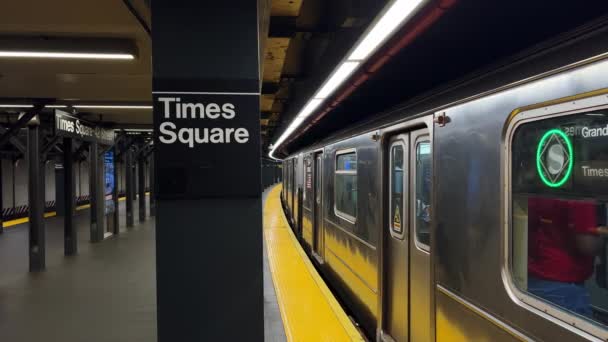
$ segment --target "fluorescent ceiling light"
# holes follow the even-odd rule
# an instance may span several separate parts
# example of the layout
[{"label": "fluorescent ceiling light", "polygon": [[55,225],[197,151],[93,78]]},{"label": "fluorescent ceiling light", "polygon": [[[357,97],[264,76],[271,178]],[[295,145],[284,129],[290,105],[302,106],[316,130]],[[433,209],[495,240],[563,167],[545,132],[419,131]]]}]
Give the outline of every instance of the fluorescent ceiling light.
[{"label": "fluorescent ceiling light", "polygon": [[388,37],[392,34],[395,30],[406,18],[410,16],[423,1],[424,0],[396,0],[391,6],[375,24],[365,37],[357,46],[348,58],[350,60],[364,60]]},{"label": "fluorescent ceiling light", "polygon": [[0,57],[17,58],[42,58],[65,59],[100,59],[123,60],[132,60],[136,57],[132,54],[118,53],[87,53],[65,52],[48,52],[26,51],[0,51]]},{"label": "fluorescent ceiling light", "polygon": [[46,105],[48,106],[44,106],[47,108],[67,108],[67,105]]},{"label": "fluorescent ceiling light", "polygon": [[89,109],[152,109],[153,107],[149,105],[75,105],[72,107],[76,108]]},{"label": "fluorescent ceiling light", "polygon": [[323,99],[313,98],[306,104],[297,116],[296,119],[298,118],[302,118],[302,120],[313,112],[323,101]]},{"label": "fluorescent ceiling light", "polygon": [[0,104],[0,108],[33,108],[34,106],[30,104]]},{"label": "fluorescent ceiling light", "polygon": [[359,66],[360,62],[356,61],[347,61],[342,63],[338,69],[331,76],[317,93],[315,98],[321,98],[323,99],[329,97],[353,72]]},{"label": "fluorescent ceiling light", "polygon": [[275,160],[274,152],[297,128],[303,122],[305,118],[312,114],[323,101],[325,99],[332,95],[335,90],[346,81],[349,77],[359,66],[364,61],[383,43],[384,43],[403,22],[413,15],[418,8],[428,0],[395,0],[381,15],[380,19],[374,22],[363,38],[359,41],[350,54],[331,75],[330,77],[317,92],[315,96],[309,101],[272,146],[269,156]]}]

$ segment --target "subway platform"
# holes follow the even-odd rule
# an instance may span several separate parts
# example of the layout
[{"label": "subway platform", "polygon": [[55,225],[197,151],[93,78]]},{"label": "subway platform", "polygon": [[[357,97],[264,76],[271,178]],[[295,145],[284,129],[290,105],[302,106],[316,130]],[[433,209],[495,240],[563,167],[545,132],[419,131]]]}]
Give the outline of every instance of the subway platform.
[{"label": "subway platform", "polygon": [[[145,222],[139,223],[136,218],[134,228],[126,228],[125,201],[120,201],[120,234],[95,244],[89,242],[89,209],[79,210],[73,219],[78,231],[78,255],[69,257],[63,256],[63,217],[52,217],[45,219],[47,239],[46,262],[46,272],[28,273],[28,224],[24,223],[8,227],[0,237],[0,340],[15,342],[46,341],[84,341],[95,342],[138,341],[145,342],[156,341],[156,287],[155,260],[155,226],[153,218],[147,217]],[[134,204],[134,217],[138,217],[138,206]]]},{"label": "subway platform", "polygon": [[308,258],[289,226],[282,210],[280,197],[281,185],[275,185],[267,195],[264,206],[264,238],[269,267],[287,341],[361,341],[365,340],[338,302]]}]

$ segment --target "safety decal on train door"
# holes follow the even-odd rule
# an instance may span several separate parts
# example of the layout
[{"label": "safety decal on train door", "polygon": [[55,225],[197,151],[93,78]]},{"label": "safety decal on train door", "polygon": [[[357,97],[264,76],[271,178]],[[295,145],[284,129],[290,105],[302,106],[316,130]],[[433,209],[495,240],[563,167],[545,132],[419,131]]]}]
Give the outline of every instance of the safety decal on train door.
[{"label": "safety decal on train door", "polygon": [[401,219],[400,215],[399,206],[396,206],[394,215],[393,220],[393,229],[398,232],[401,232]]}]

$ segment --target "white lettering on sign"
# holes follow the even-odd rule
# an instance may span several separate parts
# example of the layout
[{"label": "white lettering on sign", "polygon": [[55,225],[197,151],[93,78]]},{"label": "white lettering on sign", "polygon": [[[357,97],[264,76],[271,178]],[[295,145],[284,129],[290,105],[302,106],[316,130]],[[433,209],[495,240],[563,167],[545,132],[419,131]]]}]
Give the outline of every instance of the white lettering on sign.
[{"label": "white lettering on sign", "polygon": [[584,138],[608,136],[608,125],[605,127],[591,128],[587,127],[583,127],[581,131],[582,135]]},{"label": "white lettering on sign", "polygon": [[[176,124],[171,121],[165,121],[159,125],[160,134],[159,139],[162,144],[170,144],[179,143],[187,145],[190,148],[194,148],[198,144],[223,144],[236,143],[243,144],[249,142],[249,131],[245,128],[221,128],[217,127],[213,128],[182,128],[178,129]],[[205,119],[216,120],[220,119],[231,120],[237,116],[235,104],[229,103],[220,104],[216,103],[191,103],[181,102],[181,98],[177,97],[159,97],[158,101],[162,103],[164,119]]]},{"label": "white lettering on sign", "polygon": [[582,166],[583,172],[583,176],[586,177],[608,177],[608,168],[594,168],[587,166]]}]

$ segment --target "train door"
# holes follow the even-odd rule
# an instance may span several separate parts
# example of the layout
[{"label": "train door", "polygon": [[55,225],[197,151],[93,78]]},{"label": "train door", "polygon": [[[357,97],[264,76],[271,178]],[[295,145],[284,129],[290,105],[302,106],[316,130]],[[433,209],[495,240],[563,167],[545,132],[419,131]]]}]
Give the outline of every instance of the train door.
[{"label": "train door", "polygon": [[388,233],[382,234],[385,238],[383,258],[384,262],[383,297],[383,314],[381,336],[384,341],[407,341],[409,331],[409,280],[408,207],[408,186],[409,170],[408,166],[409,134],[401,134],[390,139],[388,150],[388,195],[387,202],[389,210],[385,229]]},{"label": "train door", "polygon": [[431,238],[430,232],[431,218],[432,154],[430,136],[427,128],[410,132],[410,188],[409,199],[410,213],[409,217],[410,235],[409,243],[410,279],[409,289],[410,307],[410,342],[431,341],[431,295],[432,291],[431,282],[430,242]]},{"label": "train door", "polygon": [[313,175],[314,187],[314,193],[313,197],[314,201],[313,206],[313,250],[316,256],[323,260],[323,234],[322,199],[322,152],[317,152],[314,156],[314,171]]},{"label": "train door", "polygon": [[383,259],[384,264],[383,293],[383,314],[381,335],[384,341],[431,341],[431,308],[430,253],[430,231],[432,163],[431,144],[428,129],[419,129],[395,136],[390,140],[388,154],[388,178],[386,230]]}]

